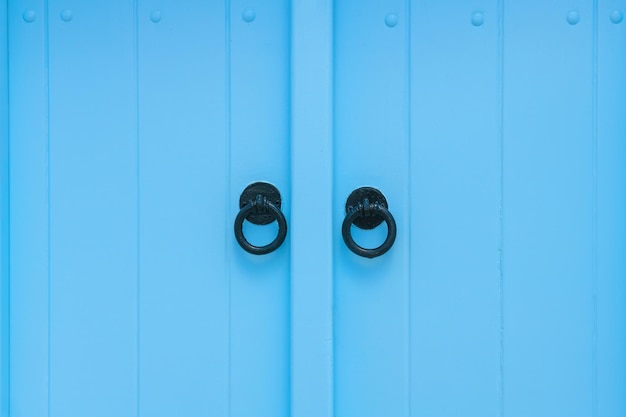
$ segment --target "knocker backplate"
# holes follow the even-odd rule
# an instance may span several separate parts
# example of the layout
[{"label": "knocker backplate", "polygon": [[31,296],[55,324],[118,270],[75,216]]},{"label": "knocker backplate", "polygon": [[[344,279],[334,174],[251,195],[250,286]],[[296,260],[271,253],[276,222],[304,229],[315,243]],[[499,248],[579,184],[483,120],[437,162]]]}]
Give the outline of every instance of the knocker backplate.
[{"label": "knocker backplate", "polygon": [[[271,184],[263,182],[257,182],[247,186],[241,194],[239,202],[239,209],[243,208],[250,200],[254,201],[256,200],[256,196],[260,194],[267,198],[267,201],[273,203],[277,208],[281,208],[282,201],[280,193],[276,187]],[[276,220],[272,213],[266,210],[266,213],[251,213],[245,218],[250,222],[257,225],[268,225]]]},{"label": "knocker backplate", "polygon": [[[379,205],[383,205],[388,208],[386,197],[378,189],[371,187],[361,187],[352,192],[347,199],[345,208],[347,213],[351,207],[354,207],[360,203],[366,198],[369,200],[370,204],[378,203]],[[359,217],[352,222],[358,228],[367,230],[372,229],[380,225],[384,220],[383,216],[376,214],[371,214],[373,215]]]}]

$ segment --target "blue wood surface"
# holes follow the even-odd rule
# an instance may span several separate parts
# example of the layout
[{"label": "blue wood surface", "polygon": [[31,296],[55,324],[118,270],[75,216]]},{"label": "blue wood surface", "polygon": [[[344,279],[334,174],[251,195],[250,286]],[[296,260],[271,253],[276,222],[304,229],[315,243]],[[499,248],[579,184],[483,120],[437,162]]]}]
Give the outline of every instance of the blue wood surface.
[{"label": "blue wood surface", "polygon": [[[8,30],[0,30],[0,170],[0,416],[8,417],[9,411],[9,354],[10,350],[9,341],[9,235],[9,148],[8,114],[9,110],[8,93],[9,84],[8,77]],[[8,1],[0,1],[0,26],[7,28],[8,16]]]},{"label": "blue wood surface", "polygon": [[[139,268],[138,273],[138,383],[137,416],[228,415],[228,344],[229,318],[227,244],[231,229],[223,196],[228,194],[227,161],[226,47],[225,7],[223,3],[199,2],[180,8],[175,2],[140,1],[135,16],[136,89],[138,157],[137,165],[138,221]],[[189,65],[180,65],[190,58]]]},{"label": "blue wood surface", "polygon": [[[335,416],[367,416],[389,415],[403,417],[409,415],[409,268],[408,235],[409,213],[407,197],[409,189],[408,76],[407,15],[403,1],[385,2],[363,1],[355,9],[354,2],[336,1],[334,14],[334,205],[334,226],[337,241],[334,253]],[[348,250],[339,233],[345,213],[345,202],[349,194],[360,186],[375,186],[386,196],[391,212],[400,226],[394,247],[384,256],[373,259],[359,257]],[[368,232],[352,227],[353,236],[361,246],[374,247],[384,242],[386,229],[384,224]],[[388,14],[397,15],[397,26],[388,27],[384,20]]]},{"label": "blue wood surface", "polygon": [[[239,209],[238,202],[241,191],[251,182],[264,181],[274,184],[282,195],[283,213],[290,224],[291,201],[289,156],[290,152],[289,93],[289,3],[283,0],[274,2],[231,0],[228,13],[229,35],[228,41],[229,71],[228,113],[229,165],[227,173],[230,194],[216,194],[217,202],[227,196],[228,217],[224,220],[228,226],[227,241],[230,301],[230,415],[239,417],[259,415],[289,416],[290,331],[289,306],[290,283],[289,270],[291,238],[289,234],[283,245],[275,252],[262,256],[251,255],[240,248],[232,237],[232,223]],[[263,227],[245,223],[244,231],[250,240],[263,244],[272,240],[277,232],[276,223]]]},{"label": "blue wood surface", "polygon": [[10,400],[11,414],[38,417],[47,416],[49,407],[49,234],[48,220],[49,200],[48,96],[49,92],[47,26],[45,1],[31,2],[16,1],[10,3],[9,12],[10,34],[9,39],[10,105],[10,190],[11,227],[10,322]]},{"label": "blue wood surface", "polygon": [[291,284],[291,416],[308,417],[333,416],[333,247],[337,237],[333,221],[333,181],[332,76],[333,14],[332,1],[305,0],[293,3],[291,13],[291,183]]},{"label": "blue wood surface", "polygon": [[[182,2],[160,0],[88,2],[52,0],[0,2],[0,417],[168,416],[275,417],[626,416],[626,149],[626,6],[622,0],[568,0],[564,3],[502,0],[349,1],[345,0]],[[242,189],[258,180],[278,186],[289,227],[288,239],[276,252],[260,257],[239,248],[231,231]],[[360,258],[346,248],[340,233],[346,199],[352,190],[368,184],[384,192],[399,229],[394,247],[377,259]],[[277,227],[244,225],[247,238],[259,245],[273,240]],[[385,239],[385,225],[369,232],[351,228],[358,243],[373,247]]]},{"label": "blue wood surface", "polygon": [[48,154],[49,300],[49,414],[76,417],[91,414],[130,416],[136,413],[137,381],[137,198],[137,141],[136,134],[133,17],[132,3],[123,0],[86,3],[75,1],[50,0],[48,4]]},{"label": "blue wood surface", "polygon": [[[507,2],[504,11],[503,189],[504,363],[504,416],[593,415],[593,325],[592,292],[594,279],[594,211],[593,50],[594,20],[592,2],[573,0],[564,5],[537,1],[523,3]],[[543,13],[536,13],[539,6]]]},{"label": "blue wood surface", "polygon": [[501,86],[499,38],[500,10],[496,1],[487,0],[471,4],[461,1],[432,1],[411,3],[411,150],[410,195],[405,197],[410,204],[411,310],[411,416],[466,416],[499,415],[500,307],[499,241],[500,167],[499,97]]},{"label": "blue wood surface", "polygon": [[595,163],[594,172],[596,232],[594,237],[596,261],[593,286],[594,342],[593,370],[595,382],[593,387],[595,398],[594,411],[598,417],[626,415],[626,189],[624,182],[626,175],[626,27],[624,20],[624,3],[616,0],[599,0],[594,41],[594,85],[595,93],[592,126],[594,130]]}]

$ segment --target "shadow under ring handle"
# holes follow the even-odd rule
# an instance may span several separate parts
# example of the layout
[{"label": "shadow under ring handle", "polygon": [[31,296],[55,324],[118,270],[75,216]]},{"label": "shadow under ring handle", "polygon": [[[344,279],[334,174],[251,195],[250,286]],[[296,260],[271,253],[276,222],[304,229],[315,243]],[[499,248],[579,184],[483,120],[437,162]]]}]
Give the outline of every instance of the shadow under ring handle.
[{"label": "shadow under ring handle", "polygon": [[[262,255],[270,253],[279,248],[286,238],[287,230],[287,223],[284,215],[280,209],[265,197],[259,193],[254,200],[250,200],[246,205],[242,207],[236,217],[234,225],[234,231],[237,241],[242,248],[249,253],[256,255]],[[279,228],[277,236],[271,243],[263,246],[256,246],[247,241],[243,233],[243,222],[248,216],[254,213],[261,213],[267,211],[271,213],[278,223]]]},{"label": "shadow under ring handle", "polygon": [[[357,255],[368,258],[374,258],[385,254],[393,245],[396,239],[397,229],[395,220],[391,213],[383,206],[376,203],[370,204],[368,198],[364,200],[349,210],[342,224],[342,234],[344,241],[349,249]],[[373,215],[377,215],[382,217],[387,224],[388,229],[387,238],[381,245],[376,248],[371,249],[367,249],[360,246],[355,242],[351,234],[351,227],[356,220]]]}]

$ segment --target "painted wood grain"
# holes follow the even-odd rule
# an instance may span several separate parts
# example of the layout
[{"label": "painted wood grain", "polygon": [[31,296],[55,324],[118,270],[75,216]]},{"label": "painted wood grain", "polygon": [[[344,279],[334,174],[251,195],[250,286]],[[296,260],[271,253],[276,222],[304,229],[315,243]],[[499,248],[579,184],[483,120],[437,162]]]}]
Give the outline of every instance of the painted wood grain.
[{"label": "painted wood grain", "polygon": [[[409,213],[408,192],[409,188],[408,81],[408,10],[404,1],[379,2],[373,1],[360,2],[358,8],[350,1],[335,1],[334,13],[334,195],[333,206],[335,247],[334,252],[334,329],[335,413],[336,417],[393,415],[400,417],[409,415]],[[341,227],[345,214],[345,202],[351,191],[362,186],[372,186],[383,192],[398,226],[398,234],[393,248],[383,256],[373,259],[362,258],[350,252],[342,240]],[[373,248],[384,242],[387,230],[384,224],[373,230],[365,231],[352,227],[353,236],[361,246]]]},{"label": "painted wood grain", "polygon": [[9,5],[9,52],[8,67],[10,79],[9,148],[10,228],[10,359],[9,396],[11,415],[41,417],[48,416],[49,392],[49,224],[48,218],[49,202],[49,116],[48,112],[49,84],[47,68],[48,56],[48,27],[46,2],[42,1],[31,3],[16,0]]},{"label": "painted wood grain", "polygon": [[500,13],[497,1],[484,1],[470,4],[460,1],[411,2],[411,195],[410,199],[411,279],[411,388],[412,416],[497,415],[499,398],[500,313],[499,250],[501,181],[500,162],[500,47],[499,43]]},{"label": "painted wood grain", "polygon": [[[568,0],[564,2],[485,0],[472,4],[460,1],[273,1],[177,2],[170,0],[83,2],[0,0],[0,62],[0,115],[0,416],[213,416],[375,417],[525,416],[612,417],[626,414],[626,188],[625,8],[622,0]],[[270,181],[280,189],[290,232],[281,249],[264,257],[247,254],[236,244],[232,228],[241,191],[254,181]],[[340,236],[345,199],[352,190],[365,184],[383,190],[398,225],[398,237],[390,253],[371,261],[350,253]],[[273,239],[277,227],[244,225],[245,236],[258,245]],[[384,225],[373,231],[351,230],[363,246],[380,244],[386,231]]]},{"label": "painted wood grain", "polygon": [[[0,84],[4,93],[0,93],[0,204],[0,415],[8,417],[9,407],[9,355],[10,349],[9,338],[9,244],[9,133],[8,116],[9,112],[8,91],[9,86],[8,79],[8,29],[0,32],[0,59],[7,63],[0,68]],[[8,2],[3,0],[0,4],[0,23],[3,27],[8,28]]]},{"label": "painted wood grain", "polygon": [[604,417],[626,415],[626,188],[624,184],[626,179],[626,93],[626,32],[624,2],[612,0],[599,0],[596,18],[594,85],[596,91],[594,115],[595,169],[595,179],[594,183],[596,203],[595,211],[596,225],[596,257],[595,284],[593,289],[595,321],[594,344],[595,398],[594,417]]},{"label": "painted wood grain", "polygon": [[137,210],[137,174],[133,24],[133,4],[126,1],[90,2],[50,0],[48,4],[49,84],[49,258],[50,415],[57,416],[114,415],[123,417],[136,415],[137,377]]},{"label": "painted wood grain", "polygon": [[538,417],[558,414],[575,417],[592,415],[592,312],[594,187],[593,182],[593,31],[593,10],[591,2],[573,0],[563,3],[504,1],[504,146],[503,150],[504,200],[504,236],[503,259],[504,283],[504,415],[512,417],[533,415]]},{"label": "painted wood grain", "polygon": [[[290,225],[291,188],[290,172],[289,43],[290,10],[288,1],[282,0],[271,2],[232,0],[229,4],[229,119],[229,192],[228,196],[229,230],[239,209],[238,201],[241,193],[248,184],[258,181],[264,181],[274,184],[282,194],[282,210]],[[290,233],[279,250],[263,256],[251,255],[240,248],[229,231],[228,251],[230,292],[230,411],[232,416],[269,415],[280,417],[289,416],[290,340]],[[277,230],[276,222],[266,226],[256,226],[245,221],[243,230],[249,241],[267,245],[276,236]]]},{"label": "painted wood grain", "polygon": [[208,415],[228,416],[228,403],[228,261],[226,243],[231,231],[224,196],[228,193],[226,105],[227,41],[224,4],[215,2],[193,2],[182,8],[176,1],[139,1],[136,17],[136,72],[133,79],[137,84],[138,150],[138,183],[139,261],[138,406],[138,416]]},{"label": "painted wood grain", "polygon": [[[291,285],[291,415],[295,417],[333,417],[333,249],[336,233],[333,227],[332,192],[333,177],[332,154],[333,147],[332,126],[332,50],[333,38],[332,1],[306,1],[293,3],[291,14],[291,174]],[[312,194],[304,190],[316,190]]]}]

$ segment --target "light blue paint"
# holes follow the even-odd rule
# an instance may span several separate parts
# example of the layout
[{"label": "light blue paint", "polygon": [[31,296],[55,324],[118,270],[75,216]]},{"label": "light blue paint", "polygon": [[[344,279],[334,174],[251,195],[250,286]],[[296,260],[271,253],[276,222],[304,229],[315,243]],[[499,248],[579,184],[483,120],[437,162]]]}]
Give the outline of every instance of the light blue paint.
[{"label": "light blue paint", "polygon": [[[504,335],[504,416],[592,415],[593,379],[593,323],[592,292],[594,276],[593,259],[595,240],[593,234],[594,209],[593,54],[593,11],[591,2],[578,1],[567,6],[580,12],[580,21],[573,26],[564,21],[563,7],[538,1],[525,4],[505,2],[504,29],[504,102],[503,207]],[[536,13],[538,6],[544,13]]]},{"label": "light blue paint", "polygon": [[47,20],[48,37],[46,59],[48,66],[47,84],[48,122],[48,266],[49,414],[73,417],[93,414],[95,410],[104,415],[130,416],[135,414],[137,390],[137,194],[137,160],[134,65],[133,14],[132,4],[123,0],[87,4],[49,0]]},{"label": "light blue paint", "polygon": [[[626,26],[619,17],[624,5],[615,0],[574,1],[563,5],[534,1],[486,0],[470,5],[458,0],[333,1],[211,2],[138,1],[76,2],[15,0],[0,3],[0,57],[0,141],[0,415],[4,417],[143,416],[379,417],[524,416],[612,417],[626,415],[626,124]],[[241,190],[254,181],[269,181],[279,188],[290,230],[281,249],[266,256],[249,255],[236,244],[232,229]],[[359,258],[346,248],[340,235],[345,200],[352,190],[368,184],[384,192],[399,228],[394,248],[378,259]],[[246,237],[259,245],[273,239],[277,227],[245,225]],[[384,239],[385,225],[373,231],[352,230],[358,243],[374,247]]]},{"label": "light blue paint", "polygon": [[[241,192],[250,182],[265,181],[274,184],[282,195],[283,212],[290,225],[291,187],[289,159],[290,151],[290,123],[289,90],[290,83],[289,40],[290,9],[287,1],[276,1],[269,3],[231,0],[229,14],[229,90],[228,94],[229,112],[228,119],[229,157],[227,174],[229,193],[211,193],[217,204],[228,204],[227,216],[211,220],[227,225],[227,233],[215,236],[226,237],[229,274],[230,316],[230,415],[234,417],[258,415],[289,416],[290,332],[290,255],[291,237],[289,233],[283,245],[275,252],[262,256],[251,255],[240,248],[233,238],[232,225],[239,208],[238,203]],[[264,227],[251,225],[246,221],[244,231],[249,239],[264,244],[272,240],[277,230],[275,224]],[[246,7],[256,10],[256,19],[251,22],[243,21],[241,14]]]},{"label": "light blue paint", "polygon": [[[9,379],[10,367],[9,324],[9,213],[9,152],[8,141],[9,137],[8,114],[9,109],[8,92],[8,30],[0,30],[0,170],[0,416],[9,417]],[[8,2],[3,0],[0,4],[0,25],[6,28],[8,20]]]},{"label": "light blue paint", "polygon": [[[11,267],[10,286],[10,346],[11,350],[10,369],[10,399],[11,415],[48,416],[49,385],[49,313],[49,300],[48,273],[49,269],[48,188],[48,121],[47,30],[46,7],[44,1],[33,3],[14,1],[9,6],[10,33],[9,40],[9,61],[11,109],[9,122],[10,156],[11,221],[10,256]],[[35,16],[32,22],[22,19],[25,8],[33,11]]]},{"label": "light blue paint", "polygon": [[623,22],[616,24],[606,17],[623,7],[623,3],[609,0],[600,0],[597,15],[594,58],[595,64],[596,109],[594,122],[595,150],[595,182],[596,260],[594,296],[595,332],[596,397],[597,417],[607,417],[617,415],[626,415],[626,210],[626,188],[623,183],[626,176],[626,75],[626,26]]},{"label": "light blue paint", "polygon": [[[224,4],[215,2],[196,2],[188,7],[178,7],[175,2],[139,1],[134,18],[134,91],[136,95],[133,99],[137,121],[138,157],[136,163],[137,173],[128,179],[137,183],[138,253],[138,387],[137,416],[208,415],[228,415],[228,332],[229,326],[228,273],[226,235],[233,229],[226,223],[227,207],[223,200],[215,197],[228,194],[227,170],[226,79],[226,28]],[[190,56],[193,64],[180,66]]]},{"label": "light blue paint", "polygon": [[[365,417],[387,415],[409,417],[409,265],[409,210],[407,198],[409,189],[409,141],[408,122],[409,83],[407,79],[408,63],[408,11],[402,0],[387,2],[363,1],[356,8],[352,2],[335,1],[334,18],[334,194],[333,215],[338,241],[334,249],[334,267],[335,417],[359,415]],[[359,186],[371,186],[379,189],[386,196],[390,210],[399,228],[394,246],[386,255],[373,259],[362,258],[350,252],[341,239],[341,227],[345,212],[345,202],[349,194]],[[385,240],[386,226],[382,225],[368,233],[352,227],[356,242],[365,247],[376,247]],[[389,28],[384,19],[391,12],[398,14],[398,24]]]},{"label": "light blue paint", "polygon": [[[501,57],[498,45],[498,5],[496,1],[485,1],[470,8],[459,1],[453,2],[413,2],[411,13],[411,106],[410,193],[406,204],[410,204],[411,310],[411,384],[412,416],[440,417],[457,415],[472,416],[497,415],[498,408],[500,339],[499,328],[499,232],[500,176],[499,85],[501,81],[499,62]],[[476,9],[485,16],[481,27],[474,26]]]},{"label": "light blue paint", "polygon": [[291,194],[291,221],[290,225],[291,253],[291,375],[291,416],[308,417],[333,416],[333,248],[339,243],[333,221],[335,213],[330,209],[333,198],[333,97],[332,92],[333,58],[332,54],[333,34],[333,10],[331,1],[306,0],[292,3],[291,12]]}]

